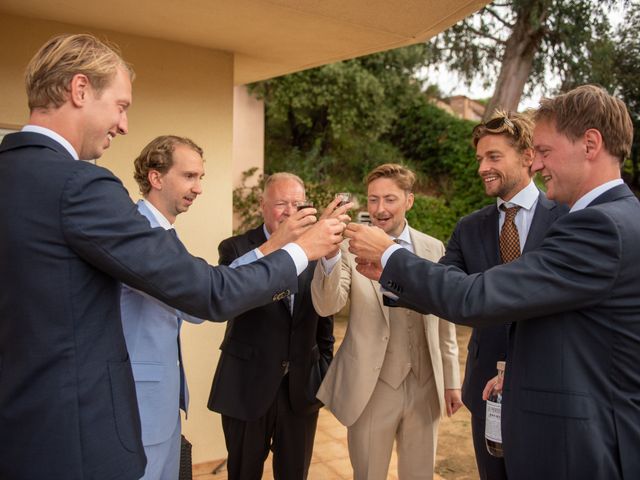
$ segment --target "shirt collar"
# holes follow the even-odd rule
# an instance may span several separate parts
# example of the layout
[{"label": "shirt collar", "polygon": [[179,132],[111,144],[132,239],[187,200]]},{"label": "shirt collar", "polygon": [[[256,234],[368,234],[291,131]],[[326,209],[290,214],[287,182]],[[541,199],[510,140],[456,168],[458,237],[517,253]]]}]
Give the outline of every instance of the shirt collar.
[{"label": "shirt collar", "polygon": [[160,226],[166,230],[169,230],[174,228],[173,226],[166,218],[152,203],[145,199],[142,200],[142,201],[150,211]]},{"label": "shirt collar", "polygon": [[405,219],[405,226],[401,233],[400,234],[396,239],[400,241],[403,245],[404,244],[412,245],[409,227],[408,223]]},{"label": "shirt collar", "polygon": [[38,133],[47,136],[61,145],[68,151],[75,160],[80,159],[76,151],[72,145],[63,137],[54,131],[45,127],[34,125],[25,125],[22,129],[23,132],[27,132]]},{"label": "shirt collar", "polygon": [[592,201],[605,192],[615,187],[624,183],[622,179],[615,179],[600,185],[587,193],[577,200],[571,208],[570,211],[571,212],[577,211],[586,208]]},{"label": "shirt collar", "polygon": [[529,211],[535,205],[539,196],[539,191],[532,180],[528,185],[517,193],[510,201],[506,202],[502,199],[498,197],[497,200],[497,208],[500,209],[501,204],[506,204],[506,207],[518,206]]},{"label": "shirt collar", "polygon": [[268,231],[266,227],[266,224],[263,223],[263,231],[267,240],[269,240],[270,236],[271,236]]}]

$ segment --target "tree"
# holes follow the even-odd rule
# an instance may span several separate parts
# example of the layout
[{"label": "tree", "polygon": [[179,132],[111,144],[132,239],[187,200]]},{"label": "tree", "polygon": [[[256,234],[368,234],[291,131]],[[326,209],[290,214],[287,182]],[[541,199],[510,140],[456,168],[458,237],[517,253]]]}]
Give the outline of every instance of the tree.
[{"label": "tree", "polygon": [[563,92],[582,84],[592,83],[601,85],[611,93],[618,96],[626,103],[634,124],[634,140],[631,156],[630,171],[624,172],[627,182],[637,190],[640,190],[640,169],[639,165],[640,133],[640,67],[640,1],[636,0],[630,2],[623,21],[614,35],[607,37],[594,38],[591,42],[584,60],[569,71],[561,88]]},{"label": "tree", "polygon": [[262,82],[251,87],[254,92],[266,100],[266,170],[292,170],[317,181],[331,178],[335,181],[346,178],[360,178],[372,167],[385,161],[401,161],[402,157],[394,147],[380,138],[390,129],[397,116],[398,108],[421,94],[421,83],[415,79],[415,73],[427,63],[427,45],[420,44],[325,66]]},{"label": "tree", "polygon": [[625,101],[630,111],[634,124],[634,143],[631,156],[631,177],[628,182],[636,189],[636,195],[640,194],[640,79],[640,2],[634,1],[619,32],[619,38],[615,66],[615,74],[620,94]]},{"label": "tree", "polygon": [[482,9],[478,13],[463,20],[438,36],[430,45],[434,57],[462,75],[469,84],[476,78],[483,78],[486,86],[491,85],[496,77],[494,93],[487,107],[485,116],[490,116],[497,107],[515,111],[526,87],[540,86],[546,88],[545,81],[550,72],[559,75],[561,80],[580,65],[594,38],[606,38],[610,30],[607,13],[607,5],[616,4],[616,0],[497,0]]}]

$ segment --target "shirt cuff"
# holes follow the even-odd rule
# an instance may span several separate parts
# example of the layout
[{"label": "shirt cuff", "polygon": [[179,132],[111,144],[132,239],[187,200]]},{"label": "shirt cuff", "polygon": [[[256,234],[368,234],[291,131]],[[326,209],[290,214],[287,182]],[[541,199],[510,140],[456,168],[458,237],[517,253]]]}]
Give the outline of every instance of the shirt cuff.
[{"label": "shirt cuff", "polygon": [[259,248],[255,248],[253,251],[256,256],[256,259],[259,259],[264,257],[264,255]]},{"label": "shirt cuff", "polygon": [[286,251],[291,257],[294,262],[296,267],[297,275],[299,275],[307,268],[308,264],[308,260],[306,255],[303,249],[297,244],[292,242],[285,245],[282,249]]},{"label": "shirt cuff", "polygon": [[386,249],[381,258],[381,265],[383,269],[386,267],[386,264],[389,258],[393,253],[399,249],[403,248],[403,247],[397,244],[393,244]]},{"label": "shirt cuff", "polygon": [[341,251],[339,251],[337,255],[329,259],[325,258],[326,257],[321,257],[321,262],[324,274],[329,277],[333,269],[341,259]]},{"label": "shirt cuff", "polygon": [[384,287],[380,286],[380,291],[382,295],[394,301],[398,301],[399,299],[399,297],[393,293],[385,289]]}]

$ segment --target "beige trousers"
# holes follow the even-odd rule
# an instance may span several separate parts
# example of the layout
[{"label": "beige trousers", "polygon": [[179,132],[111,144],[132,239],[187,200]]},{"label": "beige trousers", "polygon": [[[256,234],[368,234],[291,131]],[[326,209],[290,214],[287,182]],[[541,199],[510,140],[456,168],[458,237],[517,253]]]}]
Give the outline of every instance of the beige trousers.
[{"label": "beige trousers", "polygon": [[411,371],[397,390],[381,380],[378,381],[371,398],[360,417],[348,430],[348,445],[351,463],[354,471],[354,480],[386,480],[393,447],[394,439],[397,443],[398,467],[398,480],[429,479],[433,478],[437,440],[437,431],[440,417],[437,393],[434,378],[430,379],[421,387]]}]

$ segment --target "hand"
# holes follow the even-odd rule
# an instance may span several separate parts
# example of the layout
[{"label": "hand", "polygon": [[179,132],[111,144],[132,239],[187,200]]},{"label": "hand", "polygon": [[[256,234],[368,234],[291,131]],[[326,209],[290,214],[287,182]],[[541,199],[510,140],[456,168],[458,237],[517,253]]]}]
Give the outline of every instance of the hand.
[{"label": "hand", "polygon": [[356,270],[361,274],[370,279],[375,281],[379,281],[382,273],[382,267],[380,263],[373,262],[363,259],[357,256],[355,259],[357,265]]},{"label": "hand", "polygon": [[349,223],[344,233],[345,237],[350,239],[349,246],[349,251],[357,256],[374,264],[381,264],[381,259],[382,255],[387,248],[394,243],[387,234],[380,228],[374,226],[370,226],[354,223]]},{"label": "hand", "polygon": [[354,206],[353,202],[350,202],[340,207],[337,207],[341,200],[341,198],[336,198],[331,202],[329,203],[320,216],[320,219],[329,218],[337,218],[344,223],[348,223],[351,219],[349,215],[345,213]]},{"label": "hand", "polygon": [[501,380],[500,380],[498,376],[494,377],[488,381],[482,393],[482,397],[485,401],[488,399],[491,392],[495,385],[499,390],[502,390],[503,386],[503,384]]},{"label": "hand", "polygon": [[326,218],[321,220],[301,234],[296,243],[303,249],[309,260],[315,260],[326,255],[335,250],[343,239],[342,234],[346,225],[335,218]]},{"label": "hand", "polygon": [[[327,218],[336,218],[340,221],[346,224],[351,220],[350,216],[346,214],[347,210],[351,209],[353,205],[352,201],[340,207],[337,207],[341,200],[341,198],[335,198],[324,210],[320,216],[320,220]],[[336,248],[324,256],[328,259],[333,257],[338,254],[339,250],[339,246],[336,246]]]},{"label": "hand", "polygon": [[447,416],[450,417],[457,412],[462,405],[461,394],[461,389],[445,389],[445,393],[444,393]]},{"label": "hand", "polygon": [[313,208],[305,208],[294,213],[281,223],[278,226],[267,241],[258,248],[265,256],[272,252],[281,248],[288,243],[294,242],[312,225],[316,223],[316,216],[317,210]]}]

